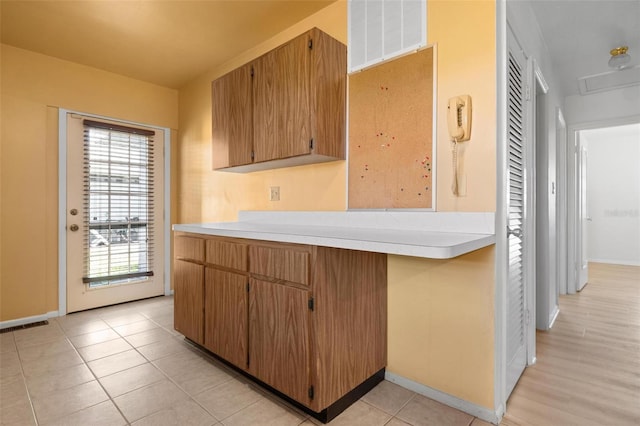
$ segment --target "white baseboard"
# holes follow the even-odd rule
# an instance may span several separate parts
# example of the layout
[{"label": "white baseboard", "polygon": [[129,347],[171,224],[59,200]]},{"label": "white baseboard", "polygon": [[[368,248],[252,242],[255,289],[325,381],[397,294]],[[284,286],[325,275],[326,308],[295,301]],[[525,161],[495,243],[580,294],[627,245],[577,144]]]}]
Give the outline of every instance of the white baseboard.
[{"label": "white baseboard", "polygon": [[502,417],[502,413],[493,412],[492,410],[461,399],[419,383],[387,371],[385,374],[385,379],[391,382],[446,405],[457,409],[480,419],[494,424],[498,424]]},{"label": "white baseboard", "polygon": [[58,311],[51,311],[45,314],[26,317],[10,320],[0,322],[0,329],[3,329],[12,327],[25,325],[47,320],[51,318],[58,317],[59,315]]},{"label": "white baseboard", "polygon": [[606,259],[589,259],[588,262],[600,263],[609,264],[619,265],[632,266],[640,266],[640,261],[630,260],[626,260]]},{"label": "white baseboard", "polygon": [[555,321],[556,320],[559,313],[559,307],[556,305],[550,315],[548,325],[548,329],[550,329],[552,328]]}]

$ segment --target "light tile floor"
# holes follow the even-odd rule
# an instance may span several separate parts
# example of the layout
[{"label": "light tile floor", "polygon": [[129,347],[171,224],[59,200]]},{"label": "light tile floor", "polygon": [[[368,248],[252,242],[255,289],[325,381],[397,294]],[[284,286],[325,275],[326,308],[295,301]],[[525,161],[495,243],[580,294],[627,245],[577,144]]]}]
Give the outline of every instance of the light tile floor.
[{"label": "light tile floor", "polygon": [[[0,334],[0,424],[5,425],[230,425],[317,425],[322,424],[239,375],[194,346],[173,330],[173,298],[159,297],[70,315],[50,320],[48,325]],[[385,380],[330,423],[335,426],[350,425],[417,425],[442,425],[481,426],[487,423],[391,383]]]}]

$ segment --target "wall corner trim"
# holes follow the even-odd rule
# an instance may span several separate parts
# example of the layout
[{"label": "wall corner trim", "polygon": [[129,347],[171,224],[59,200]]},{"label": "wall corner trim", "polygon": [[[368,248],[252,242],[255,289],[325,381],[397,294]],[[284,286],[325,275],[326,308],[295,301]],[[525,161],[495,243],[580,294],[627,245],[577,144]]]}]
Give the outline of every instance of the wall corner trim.
[{"label": "wall corner trim", "polygon": [[387,371],[385,374],[385,379],[391,382],[422,395],[446,405],[455,408],[480,419],[494,424],[498,424],[502,416],[500,413],[495,412],[488,408],[463,400],[459,398],[427,386]]}]

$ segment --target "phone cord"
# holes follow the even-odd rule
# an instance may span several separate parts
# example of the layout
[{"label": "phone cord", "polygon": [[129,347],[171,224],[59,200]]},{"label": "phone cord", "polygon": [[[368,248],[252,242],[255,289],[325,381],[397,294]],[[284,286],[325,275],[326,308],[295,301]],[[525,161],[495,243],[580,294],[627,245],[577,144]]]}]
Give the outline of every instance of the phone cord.
[{"label": "phone cord", "polygon": [[457,143],[456,139],[452,139],[452,158],[453,174],[452,191],[454,195],[458,195],[459,188],[458,187],[458,172]]}]

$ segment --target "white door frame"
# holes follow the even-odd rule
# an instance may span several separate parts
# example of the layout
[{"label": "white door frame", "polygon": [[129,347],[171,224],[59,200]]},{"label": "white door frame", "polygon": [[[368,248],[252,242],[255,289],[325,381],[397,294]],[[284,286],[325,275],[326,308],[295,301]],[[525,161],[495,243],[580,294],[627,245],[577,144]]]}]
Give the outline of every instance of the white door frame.
[{"label": "white door frame", "polygon": [[557,172],[556,183],[557,204],[556,208],[557,250],[557,282],[558,294],[567,294],[568,270],[567,253],[568,249],[567,240],[568,218],[567,205],[567,169],[568,165],[567,146],[567,127],[561,107],[556,107],[556,162]]},{"label": "white door frame", "polygon": [[170,269],[171,265],[170,252],[170,235],[171,211],[170,206],[171,158],[170,154],[171,140],[171,132],[169,128],[113,118],[82,112],[60,108],[58,120],[58,143],[59,147],[58,154],[58,232],[58,316],[64,316],[67,312],[67,270],[66,266],[67,250],[66,221],[67,190],[66,186],[67,178],[67,114],[77,114],[98,119],[122,122],[128,124],[149,127],[164,133],[164,156],[163,161],[164,173],[163,192],[164,190],[163,213],[164,220],[163,229],[164,238],[163,251],[164,269],[163,273],[164,287],[164,295],[170,295]]},{"label": "white door frame", "polygon": [[578,179],[577,156],[579,152],[579,132],[584,130],[620,126],[630,124],[640,123],[640,115],[629,116],[571,124],[568,128],[567,143],[567,218],[568,218],[567,229],[567,294],[574,294],[577,290],[579,275],[579,262],[578,255],[582,237],[582,230],[578,217],[578,206],[581,201],[580,196],[577,190]]},{"label": "white door frame", "polygon": [[508,267],[508,250],[507,233],[508,219],[507,210],[508,166],[507,103],[507,57],[508,53],[507,38],[507,23],[506,0],[497,0],[496,5],[496,173],[496,203],[495,226],[496,241],[495,258],[494,321],[494,407],[495,423],[499,422],[506,411],[507,330],[506,331]]}]

